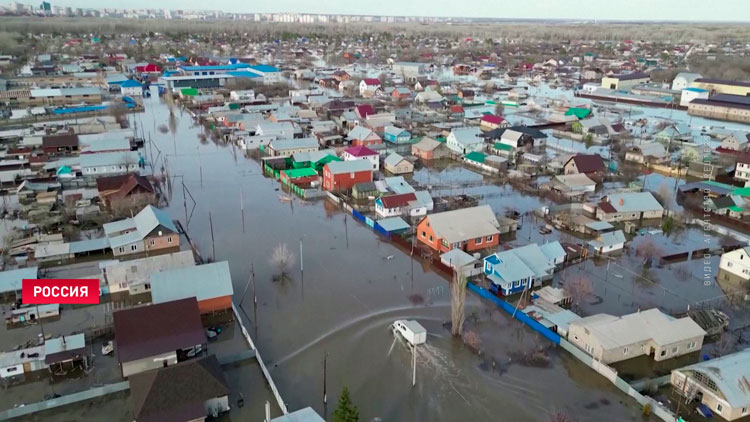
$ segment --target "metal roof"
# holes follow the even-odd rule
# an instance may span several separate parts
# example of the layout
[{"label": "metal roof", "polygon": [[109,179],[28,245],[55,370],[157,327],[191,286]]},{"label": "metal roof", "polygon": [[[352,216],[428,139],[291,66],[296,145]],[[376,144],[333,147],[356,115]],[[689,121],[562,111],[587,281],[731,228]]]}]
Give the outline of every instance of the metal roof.
[{"label": "metal roof", "polygon": [[390,217],[380,220],[378,220],[377,223],[379,225],[384,229],[389,232],[399,231],[408,229],[411,226],[407,223],[400,217]]},{"label": "metal roof", "polygon": [[137,164],[140,159],[140,155],[134,151],[118,151],[116,152],[106,152],[90,154],[82,154],[80,158],[80,164],[82,168],[91,167],[96,167],[118,165],[130,165]]},{"label": "metal roof", "polygon": [[606,314],[598,314],[583,318],[570,324],[587,328],[591,333],[592,337],[596,338],[604,350],[611,350],[651,340],[662,347],[697,337],[705,336],[706,332],[689,317],[685,317],[677,319],[663,313],[657,308],[647,310],[618,317]]},{"label": "metal roof", "polygon": [[308,407],[273,419],[272,418],[271,422],[325,422],[325,420],[316,413],[311,407]]},{"label": "metal roof", "polygon": [[492,210],[489,204],[475,207],[461,209],[428,215],[427,218],[439,239],[443,239],[449,243],[455,243],[489,235],[494,235],[499,233],[499,223]]},{"label": "metal roof", "polygon": [[741,351],[710,360],[687,366],[676,371],[683,373],[686,371],[697,371],[704,375],[713,381],[722,395],[731,406],[736,409],[750,407],[750,347]]},{"label": "metal roof", "polygon": [[162,303],[185,298],[194,297],[199,301],[226,296],[231,296],[233,292],[231,276],[228,261],[223,261],[214,263],[156,272],[151,275],[151,293],[153,303]]},{"label": "metal roof", "polygon": [[384,161],[384,164],[391,166],[396,166],[400,163],[405,160],[405,158],[397,153],[393,152],[386,157]]},{"label": "metal roof", "polygon": [[328,171],[332,174],[350,173],[366,171],[372,171],[372,164],[367,160],[351,160],[347,161],[333,161],[327,164]]},{"label": "metal roof", "polygon": [[617,212],[635,212],[658,211],[664,210],[663,208],[650,192],[628,192],[624,193],[619,193],[608,195],[607,200]]},{"label": "metal roof", "polygon": [[283,139],[275,140],[270,143],[270,147],[275,150],[289,150],[307,148],[319,148],[319,141],[315,138],[299,138],[297,139]]},{"label": "metal roof", "polygon": [[12,292],[21,290],[22,286],[22,279],[34,279],[38,278],[38,267],[21,268],[20,269],[8,270],[0,272],[0,293]]}]

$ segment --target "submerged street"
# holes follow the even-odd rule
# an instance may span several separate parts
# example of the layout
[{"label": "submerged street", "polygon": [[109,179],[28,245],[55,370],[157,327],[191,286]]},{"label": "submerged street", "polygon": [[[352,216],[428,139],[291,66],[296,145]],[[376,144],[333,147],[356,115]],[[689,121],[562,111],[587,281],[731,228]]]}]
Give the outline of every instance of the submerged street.
[{"label": "submerged street", "polygon": [[[476,323],[466,323],[481,336],[482,357],[452,338],[442,322],[450,320],[450,294],[446,280],[415,260],[413,273],[410,257],[326,201],[302,203],[296,198],[290,204],[279,199],[284,195],[277,180],[265,178],[257,161],[230,144],[200,140],[201,129],[186,112],[177,112],[172,132],[163,133],[158,128],[169,123],[169,110],[157,96],[145,100],[145,112],[131,116],[153,141],[158,176],[164,159],[173,187],[168,209],[172,217],[181,221],[204,258],[211,258],[215,239],[216,260],[229,260],[235,291],[234,304],[242,302],[247,324],[289,409],[311,405],[323,415],[323,360],[327,353],[328,415],[343,385],[349,387],[365,420],[490,420],[501,414],[509,420],[547,421],[553,412],[566,409],[584,421],[612,420],[627,421],[640,416],[640,408],[617,392],[611,384],[562,351],[552,351],[549,367],[539,368],[506,362],[513,353],[528,347],[549,346],[529,330],[469,293],[467,315],[476,315]],[[429,331],[427,346],[419,351],[416,388],[411,388],[411,357],[408,349],[387,330],[395,319],[418,319]],[[273,281],[276,270],[269,262],[272,248],[285,242],[296,258],[286,281]],[[252,287],[247,284],[254,269],[258,302],[257,310],[253,308]],[[302,245],[304,276],[300,273],[300,240]],[[190,193],[183,197],[182,182]]]}]

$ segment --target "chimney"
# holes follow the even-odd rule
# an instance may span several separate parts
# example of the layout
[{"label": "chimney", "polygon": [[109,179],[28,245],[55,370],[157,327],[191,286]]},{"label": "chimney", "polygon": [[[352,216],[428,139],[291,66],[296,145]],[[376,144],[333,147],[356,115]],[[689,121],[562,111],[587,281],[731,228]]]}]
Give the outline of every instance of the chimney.
[{"label": "chimney", "polygon": [[621,206],[624,205],[624,200],[625,199],[621,198],[619,199],[619,203]]}]

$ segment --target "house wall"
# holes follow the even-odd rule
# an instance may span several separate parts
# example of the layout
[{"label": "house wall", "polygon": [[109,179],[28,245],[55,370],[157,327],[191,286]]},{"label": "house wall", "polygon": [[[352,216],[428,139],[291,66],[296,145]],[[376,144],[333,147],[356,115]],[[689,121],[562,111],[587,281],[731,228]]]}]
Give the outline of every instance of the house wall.
[{"label": "house wall", "polygon": [[690,84],[691,87],[703,89],[709,91],[713,94],[725,94],[738,95],[743,96],[750,95],[750,87],[744,86],[729,85],[716,83],[697,82],[695,81]]},{"label": "house wall", "polygon": [[[725,273],[724,280],[730,280],[729,275],[734,276],[734,279],[738,279],[746,281],[750,279],[750,257],[742,248],[729,252],[725,253],[720,257],[719,269]],[[721,277],[721,271],[719,275]]]},{"label": "house wall", "polygon": [[167,233],[162,236],[147,236],[144,240],[146,251],[150,252],[154,252],[166,249],[173,249],[175,248],[179,250],[180,242],[180,238],[179,234],[175,233]]},{"label": "house wall", "polygon": [[231,295],[227,295],[209,299],[198,301],[198,306],[200,314],[205,314],[225,311],[232,308],[232,299]]},{"label": "house wall", "polygon": [[[598,338],[589,332],[586,327],[576,324],[570,324],[567,340],[584,350],[598,360],[606,364],[618,362],[649,354],[654,350],[653,360],[658,361],[662,361],[698,351],[702,348],[703,336],[689,338],[672,344],[659,346],[650,339],[630,344],[620,347],[608,349],[603,348]],[[692,347],[689,347],[690,343],[694,343]]]},{"label": "house wall", "polygon": [[[750,415],[750,407],[745,407],[745,413],[743,416],[743,408],[732,408],[727,401],[719,397],[715,392],[693,378],[680,371],[672,371],[670,378],[670,383],[676,393],[681,395],[686,391],[693,393],[701,392],[703,397],[701,401],[706,406],[713,412],[718,413],[724,420],[732,421]],[[718,412],[718,405],[722,405],[722,410]],[[686,388],[684,384],[687,378],[688,385]]]},{"label": "house wall", "polygon": [[[437,237],[429,222],[429,216],[420,222],[417,227],[417,236],[418,240],[432,249],[441,252],[447,252],[454,248],[452,245],[447,245],[443,244],[442,239]],[[459,248],[467,252],[471,252],[487,248],[496,247],[499,243],[499,232],[495,232],[481,237],[479,243],[476,238],[460,242]],[[486,238],[491,235],[490,241]]]},{"label": "house wall", "polygon": [[102,166],[96,166],[86,167],[82,168],[83,176],[93,177],[97,177],[111,175],[116,175],[125,174],[131,172],[139,172],[138,163],[123,163],[121,164],[110,165]]},{"label": "house wall", "polygon": [[216,409],[216,413],[220,414],[226,412],[230,410],[228,396],[223,396],[207,400],[204,404],[205,411],[207,416],[212,416],[214,413],[214,409]]},{"label": "house wall", "polygon": [[373,166],[374,171],[379,171],[379,157],[378,155],[358,157],[352,155],[344,151],[342,157],[345,161],[362,160],[366,160],[370,162]]},{"label": "house wall", "polygon": [[688,115],[700,116],[720,120],[735,121],[737,122],[750,123],[750,110],[742,108],[738,108],[715,105],[703,104],[698,104],[691,102],[688,106]]},{"label": "house wall", "polygon": [[326,166],[324,170],[323,190],[336,191],[349,190],[355,185],[359,183],[372,181],[372,171],[364,171],[351,173],[331,174]]},{"label": "house wall", "polygon": [[288,149],[277,150],[270,146],[268,146],[272,156],[286,157],[291,156],[298,153],[302,153],[313,152],[318,150],[318,146],[306,148]]},{"label": "house wall", "polygon": [[127,377],[131,375],[147,371],[164,367],[163,361],[167,361],[168,367],[177,363],[177,356],[176,351],[172,351],[128,362],[122,362],[121,365],[122,373],[123,377]]},{"label": "house wall", "polygon": [[143,240],[139,240],[139,241],[117,247],[112,248],[113,254],[115,257],[120,256],[136,254],[140,253],[144,253],[146,251]]},{"label": "house wall", "polygon": [[412,173],[414,169],[413,165],[409,162],[403,159],[398,165],[394,166],[387,164],[385,166],[386,170],[394,174],[399,174]]},{"label": "house wall", "polygon": [[124,87],[126,88],[121,88],[121,91],[122,95],[131,96],[142,96],[143,94],[143,88],[141,87]]}]

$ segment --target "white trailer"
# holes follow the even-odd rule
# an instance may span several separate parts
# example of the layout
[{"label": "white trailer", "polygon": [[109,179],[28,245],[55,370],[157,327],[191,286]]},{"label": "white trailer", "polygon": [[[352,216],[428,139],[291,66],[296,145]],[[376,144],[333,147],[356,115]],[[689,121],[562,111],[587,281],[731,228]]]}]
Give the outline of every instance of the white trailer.
[{"label": "white trailer", "polygon": [[393,332],[399,334],[412,346],[416,346],[425,343],[426,341],[427,332],[425,328],[420,325],[416,320],[396,320],[392,326]]}]

